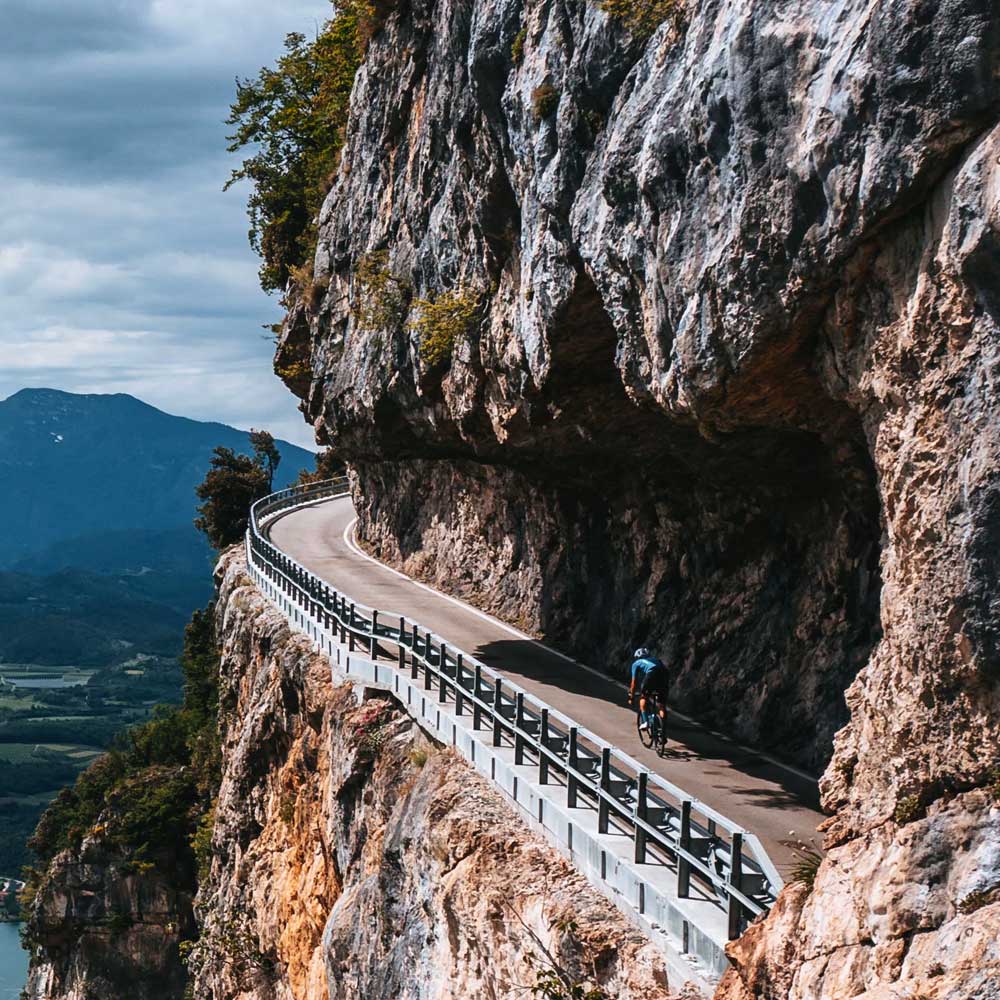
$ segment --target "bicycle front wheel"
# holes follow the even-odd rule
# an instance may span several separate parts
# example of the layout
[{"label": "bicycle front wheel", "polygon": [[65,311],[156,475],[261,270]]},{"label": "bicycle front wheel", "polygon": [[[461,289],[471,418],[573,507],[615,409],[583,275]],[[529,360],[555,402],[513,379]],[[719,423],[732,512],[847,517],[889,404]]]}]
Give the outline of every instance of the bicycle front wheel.
[{"label": "bicycle front wheel", "polygon": [[655,722],[656,722],[655,729],[656,748],[659,756],[664,757],[666,752],[667,742],[667,738],[666,721],[665,717],[661,718],[658,713]]}]

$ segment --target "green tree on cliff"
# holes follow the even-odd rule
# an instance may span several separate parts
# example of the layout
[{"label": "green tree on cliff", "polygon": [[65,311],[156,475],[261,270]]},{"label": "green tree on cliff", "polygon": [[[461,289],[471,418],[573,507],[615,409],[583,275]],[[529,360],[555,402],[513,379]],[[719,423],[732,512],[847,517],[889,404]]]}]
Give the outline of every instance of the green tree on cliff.
[{"label": "green tree on cliff", "polygon": [[236,453],[231,449],[219,446],[215,449],[207,476],[196,488],[197,497],[203,501],[199,506],[195,526],[204,532],[213,548],[221,550],[241,539],[247,528],[250,508],[253,503],[271,491],[269,474],[259,453],[253,457]]},{"label": "green tree on cliff", "polygon": [[274,474],[281,460],[281,455],[270,432],[251,429],[249,439],[255,457],[255,461],[265,474],[267,478],[268,491],[272,491]]},{"label": "green tree on cliff", "polygon": [[312,256],[315,245],[314,217],[333,182],[347,122],[350,93],[371,24],[372,7],[363,0],[338,4],[336,15],[311,43],[300,32],[287,35],[284,54],[273,68],[264,67],[255,79],[236,79],[237,93],[227,123],[236,128],[229,138],[229,151],[255,150],[232,175],[225,188],[246,179],[254,186],[248,200],[251,244],[263,259],[259,278],[265,291],[281,290],[287,284],[291,271]]}]

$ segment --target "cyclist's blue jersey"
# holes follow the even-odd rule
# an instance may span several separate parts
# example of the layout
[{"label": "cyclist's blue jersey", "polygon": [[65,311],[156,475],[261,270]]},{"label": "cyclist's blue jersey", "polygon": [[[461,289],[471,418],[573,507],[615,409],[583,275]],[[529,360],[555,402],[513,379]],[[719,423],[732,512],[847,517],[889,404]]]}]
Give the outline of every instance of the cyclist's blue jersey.
[{"label": "cyclist's blue jersey", "polygon": [[641,687],[649,681],[654,680],[662,682],[656,686],[666,687],[668,678],[666,666],[657,658],[642,658],[634,661],[631,670],[631,675],[637,686]]},{"label": "cyclist's blue jersey", "polygon": [[650,658],[641,658],[634,661],[631,668],[631,678],[638,683],[642,680],[644,675],[656,668],[658,661]]}]

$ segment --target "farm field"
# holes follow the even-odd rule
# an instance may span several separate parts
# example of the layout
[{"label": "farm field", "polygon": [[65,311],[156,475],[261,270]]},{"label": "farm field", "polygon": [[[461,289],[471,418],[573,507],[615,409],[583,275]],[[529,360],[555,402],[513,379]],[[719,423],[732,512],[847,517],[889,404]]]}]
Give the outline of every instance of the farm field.
[{"label": "farm field", "polygon": [[31,861],[26,844],[44,808],[65,786],[72,785],[79,773],[113,745],[116,735],[127,727],[148,717],[155,705],[176,701],[180,692],[180,671],[175,657],[134,653],[124,661],[97,668],[72,665],[43,665],[20,662],[0,664],[0,786],[0,871],[16,872]]}]

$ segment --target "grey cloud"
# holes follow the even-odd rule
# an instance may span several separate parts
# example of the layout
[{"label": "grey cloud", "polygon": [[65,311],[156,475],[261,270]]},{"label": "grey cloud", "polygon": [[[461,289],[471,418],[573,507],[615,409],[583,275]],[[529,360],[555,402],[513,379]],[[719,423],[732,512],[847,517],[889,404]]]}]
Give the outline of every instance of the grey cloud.
[{"label": "grey cloud", "polygon": [[104,0],[5,0],[2,13],[2,31],[0,35],[0,55],[53,57],[76,51],[114,51],[134,47],[149,31],[149,3]]},{"label": "grey cloud", "polygon": [[245,192],[220,190],[236,160],[225,154],[225,124],[235,76],[251,75],[278,56],[286,31],[308,31],[330,12],[326,0],[298,0],[279,9],[265,0],[117,2],[94,0],[6,0],[0,37],[0,182],[6,197],[0,220],[0,398],[26,385],[50,385],[75,391],[128,391],[173,412],[245,426],[268,426],[302,444],[312,441],[291,397],[271,373],[271,347],[261,326],[277,319],[278,307],[256,287],[257,262],[246,244]]}]

